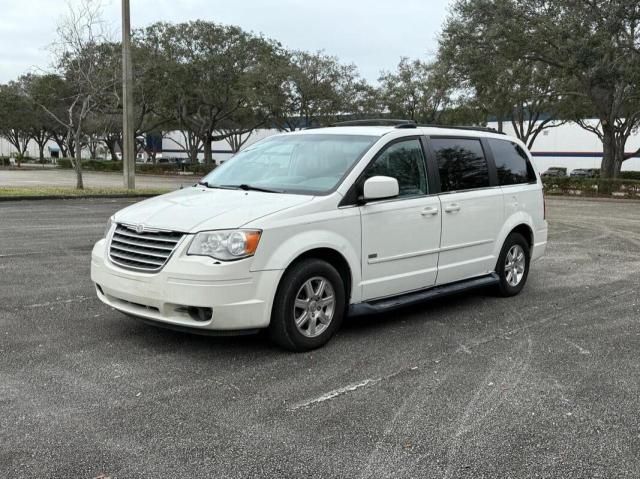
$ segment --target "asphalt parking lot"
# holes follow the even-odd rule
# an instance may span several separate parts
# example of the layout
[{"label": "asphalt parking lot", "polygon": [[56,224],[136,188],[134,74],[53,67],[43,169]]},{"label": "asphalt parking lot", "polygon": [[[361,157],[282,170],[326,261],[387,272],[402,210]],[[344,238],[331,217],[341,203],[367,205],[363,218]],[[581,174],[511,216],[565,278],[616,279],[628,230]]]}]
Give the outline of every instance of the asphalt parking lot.
[{"label": "asphalt parking lot", "polygon": [[504,300],[480,291],[383,316],[350,319],[334,341],[319,351],[295,355],[273,348],[263,337],[208,338],[157,329],[127,318],[101,304],[95,297],[89,275],[90,249],[102,235],[107,218],[129,200],[91,200],[0,202],[0,477],[96,478],[179,477],[192,478],[305,477],[380,478],[525,478],[640,477],[640,203],[549,199],[550,243],[547,256],[535,265],[522,295]]}]

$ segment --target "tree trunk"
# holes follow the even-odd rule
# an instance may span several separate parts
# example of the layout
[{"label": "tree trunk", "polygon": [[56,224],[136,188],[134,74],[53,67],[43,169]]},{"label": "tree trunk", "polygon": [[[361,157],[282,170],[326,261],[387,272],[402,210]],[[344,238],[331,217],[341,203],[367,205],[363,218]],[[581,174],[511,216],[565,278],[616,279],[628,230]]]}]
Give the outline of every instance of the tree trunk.
[{"label": "tree trunk", "polygon": [[603,124],[603,157],[601,165],[600,178],[599,193],[604,194],[611,194],[611,185],[610,181],[616,177],[616,159],[617,153],[615,133],[612,129]]},{"label": "tree trunk", "polygon": [[616,152],[614,176],[615,179],[620,178],[621,168],[626,158],[625,157],[624,146],[619,146]]},{"label": "tree trunk", "polygon": [[78,131],[75,136],[75,162],[74,167],[76,174],[76,188],[81,190],[84,189],[82,171],[82,150],[80,145],[81,143],[81,139]]},{"label": "tree trunk", "polygon": [[38,144],[39,152],[39,160],[43,165],[44,163],[44,150],[45,146],[44,143],[40,143]]},{"label": "tree trunk", "polygon": [[206,131],[204,139],[204,161],[206,165],[211,165],[213,161],[212,152],[212,135],[210,131]]},{"label": "tree trunk", "polygon": [[111,139],[107,140],[104,141],[104,142],[108,149],[110,154],[111,160],[112,161],[118,161],[118,158],[116,153],[115,144],[116,144],[115,140]]},{"label": "tree trunk", "polygon": [[197,164],[198,162],[198,146],[197,142],[192,142],[189,149],[189,158],[191,162],[191,164]]},{"label": "tree trunk", "polygon": [[70,139],[67,143],[67,152],[69,157],[71,158],[75,158],[76,154],[75,155],[76,149],[76,144],[74,140]]},{"label": "tree trunk", "polygon": [[68,153],[67,150],[65,143],[63,139],[56,139],[54,140],[58,147],[60,151],[59,154],[60,158],[66,158]]}]

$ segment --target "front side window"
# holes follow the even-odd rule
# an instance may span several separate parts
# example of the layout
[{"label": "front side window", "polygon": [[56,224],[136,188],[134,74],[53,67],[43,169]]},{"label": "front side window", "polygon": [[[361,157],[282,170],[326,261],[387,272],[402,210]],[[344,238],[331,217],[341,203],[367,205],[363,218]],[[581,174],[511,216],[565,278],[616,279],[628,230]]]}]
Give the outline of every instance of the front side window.
[{"label": "front side window", "polygon": [[488,166],[480,140],[474,139],[444,138],[432,138],[431,142],[435,151],[439,172],[442,192],[459,191],[486,187],[490,186]]},{"label": "front side window", "polygon": [[366,170],[365,175],[365,180],[375,176],[387,176],[397,179],[399,186],[399,196],[414,196],[427,194],[427,186],[425,170],[425,159],[420,141],[416,139],[412,139],[394,143],[387,147]]},{"label": "front side window", "polygon": [[494,156],[497,172],[499,184],[502,186],[527,183],[536,181],[535,173],[524,150],[518,145],[510,141],[493,139],[489,139],[488,141]]},{"label": "front side window", "polygon": [[276,136],[257,143],[242,151],[203,178],[202,183],[212,187],[238,188],[247,186],[285,193],[306,194],[325,194],[336,188],[350,170],[380,137],[375,136],[334,134],[317,134],[307,133]]}]

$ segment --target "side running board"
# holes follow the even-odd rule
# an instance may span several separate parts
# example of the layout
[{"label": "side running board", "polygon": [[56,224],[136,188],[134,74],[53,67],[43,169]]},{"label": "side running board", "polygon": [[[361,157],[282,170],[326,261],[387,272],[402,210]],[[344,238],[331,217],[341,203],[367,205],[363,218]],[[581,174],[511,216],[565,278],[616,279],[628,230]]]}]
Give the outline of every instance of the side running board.
[{"label": "side running board", "polygon": [[495,285],[499,283],[499,277],[495,272],[491,274],[440,286],[436,286],[426,289],[387,298],[351,305],[349,311],[349,315],[376,314],[402,307],[422,303],[434,299],[466,291]]}]

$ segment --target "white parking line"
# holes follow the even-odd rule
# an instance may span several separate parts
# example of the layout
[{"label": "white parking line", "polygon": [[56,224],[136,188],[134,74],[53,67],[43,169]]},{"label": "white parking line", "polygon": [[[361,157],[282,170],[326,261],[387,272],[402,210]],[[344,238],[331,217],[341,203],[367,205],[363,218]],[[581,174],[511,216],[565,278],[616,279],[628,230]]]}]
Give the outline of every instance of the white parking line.
[{"label": "white parking line", "polygon": [[54,305],[74,303],[79,302],[83,302],[88,300],[97,299],[93,297],[80,296],[68,299],[64,299],[42,303],[38,303],[25,306],[23,308],[34,308],[45,307]]},{"label": "white parking line", "polygon": [[310,407],[312,405],[326,401],[347,393],[378,383],[382,378],[378,378],[376,379],[367,379],[361,382],[348,385],[328,392],[316,398],[301,402],[295,404],[288,409],[293,410]]}]

